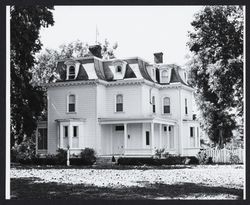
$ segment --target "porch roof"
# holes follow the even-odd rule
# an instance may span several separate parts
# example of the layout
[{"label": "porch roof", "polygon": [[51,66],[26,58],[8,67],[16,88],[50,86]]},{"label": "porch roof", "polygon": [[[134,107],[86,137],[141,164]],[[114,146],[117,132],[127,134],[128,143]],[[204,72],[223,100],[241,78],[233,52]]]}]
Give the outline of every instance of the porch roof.
[{"label": "porch roof", "polygon": [[54,121],[59,122],[84,122],[87,120],[84,118],[66,118],[64,119],[57,119]]},{"label": "porch roof", "polygon": [[176,120],[165,118],[156,117],[152,116],[148,116],[150,117],[140,117],[120,118],[98,118],[99,123],[102,124],[115,124],[132,123],[152,123],[165,124],[174,125],[178,122]]}]

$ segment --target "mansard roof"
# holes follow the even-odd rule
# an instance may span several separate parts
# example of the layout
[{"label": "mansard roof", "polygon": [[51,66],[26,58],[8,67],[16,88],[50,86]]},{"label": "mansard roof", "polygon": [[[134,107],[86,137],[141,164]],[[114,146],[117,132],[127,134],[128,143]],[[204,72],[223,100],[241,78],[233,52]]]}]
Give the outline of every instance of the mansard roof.
[{"label": "mansard roof", "polygon": [[[100,79],[106,81],[116,81],[115,76],[114,78],[114,73],[111,69],[111,67],[115,61],[121,61],[125,65],[125,71],[124,76],[123,74],[123,80],[130,79],[145,79],[149,81],[161,84],[159,76],[159,70],[157,65],[150,64],[150,63],[138,57],[129,58],[125,59],[115,59],[105,60],[92,56],[91,57],[87,57],[72,59],[66,59],[58,61],[56,70],[60,77],[56,82],[73,81]],[[77,76],[74,80],[66,80],[66,66],[64,63],[68,61],[72,61],[76,63],[80,64],[79,69]],[[189,85],[185,83],[179,75],[179,71],[180,67],[173,65],[168,64],[167,66],[172,70],[169,83],[164,83],[167,84],[179,82],[185,85]],[[147,66],[154,66],[156,71],[156,82],[152,79],[150,74],[148,73]],[[92,69],[87,68],[90,64],[94,65]]]}]

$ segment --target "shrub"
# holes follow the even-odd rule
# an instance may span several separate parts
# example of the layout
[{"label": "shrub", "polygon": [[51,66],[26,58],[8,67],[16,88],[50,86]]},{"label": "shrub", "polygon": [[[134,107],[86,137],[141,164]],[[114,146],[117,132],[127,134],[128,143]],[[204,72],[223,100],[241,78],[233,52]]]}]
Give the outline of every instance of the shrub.
[{"label": "shrub", "polygon": [[231,164],[237,164],[241,161],[240,160],[238,156],[232,153],[230,153],[230,158],[229,159]]},{"label": "shrub", "polygon": [[165,158],[159,159],[155,159],[151,157],[152,158],[119,158],[118,160],[118,164],[121,165],[139,165],[137,166],[144,165],[151,165],[155,166],[168,165],[179,165],[184,164],[185,158],[186,157],[176,156],[168,156],[170,157],[163,159]]},{"label": "shrub", "polygon": [[162,154],[164,153],[165,149],[164,148],[162,149],[156,149],[155,151],[155,155],[157,158],[161,158]]},{"label": "shrub", "polygon": [[212,161],[212,157],[208,157],[206,153],[202,151],[199,151],[197,155],[197,157],[200,165],[201,164],[212,164],[213,162]]},{"label": "shrub", "polygon": [[67,160],[67,150],[62,149],[58,149],[57,152],[56,157],[55,155],[57,163],[57,164],[61,165],[65,165]]},{"label": "shrub", "polygon": [[96,154],[94,150],[95,149],[89,148],[85,148],[85,150],[84,148],[80,154],[80,158],[82,159],[82,163],[85,165],[92,165],[96,160]]}]

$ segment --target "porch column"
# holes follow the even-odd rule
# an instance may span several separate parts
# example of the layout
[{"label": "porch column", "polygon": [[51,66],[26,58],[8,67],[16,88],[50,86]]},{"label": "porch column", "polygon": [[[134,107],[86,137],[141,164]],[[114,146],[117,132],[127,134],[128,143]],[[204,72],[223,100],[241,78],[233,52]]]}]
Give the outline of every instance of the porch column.
[{"label": "porch column", "polygon": [[167,148],[170,149],[170,140],[169,129],[169,125],[166,126],[167,132]]},{"label": "porch column", "polygon": [[68,143],[71,150],[72,147],[72,141],[73,131],[72,126],[73,125],[69,124],[69,131],[68,129],[69,133],[68,138]]},{"label": "porch column", "polygon": [[125,152],[127,148],[127,123],[124,123],[124,155],[125,153]]},{"label": "porch column", "polygon": [[64,134],[63,130],[63,126],[59,124],[59,128],[60,132],[59,131],[60,144],[60,148],[63,148],[63,132]]},{"label": "porch column", "polygon": [[159,124],[159,131],[160,141],[159,145],[160,143],[160,150],[162,147],[162,124]]},{"label": "porch column", "polygon": [[155,148],[154,137],[154,124],[152,121],[151,126],[151,143],[152,155],[156,154],[155,153],[154,146]]}]

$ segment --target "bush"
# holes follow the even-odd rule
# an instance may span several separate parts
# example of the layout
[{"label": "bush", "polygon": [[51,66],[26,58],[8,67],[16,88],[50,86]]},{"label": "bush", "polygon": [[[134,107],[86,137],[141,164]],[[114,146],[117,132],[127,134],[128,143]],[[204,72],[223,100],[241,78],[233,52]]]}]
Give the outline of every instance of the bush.
[{"label": "bush", "polygon": [[160,159],[148,158],[119,158],[118,160],[118,164],[121,165],[139,165],[137,166],[144,165],[151,165],[155,166],[168,165],[179,165],[184,164],[185,158],[187,157],[175,156],[168,156],[170,157],[163,159],[165,158]]},{"label": "bush", "polygon": [[15,144],[11,149],[11,162],[17,162],[27,164],[32,163],[32,161],[35,156],[35,143],[33,138],[35,137],[33,134],[31,138],[26,138],[25,135],[23,141],[19,144]]},{"label": "bush", "polygon": [[96,154],[94,150],[95,149],[89,148],[85,148],[85,150],[84,148],[80,154],[80,157],[82,161],[83,165],[90,165],[94,164],[94,163],[96,160]]},{"label": "bush", "polygon": [[199,164],[212,164],[213,162],[212,161],[212,157],[208,157],[206,153],[202,151],[199,151],[198,155],[197,153],[197,159],[198,157]]},{"label": "bush", "polygon": [[58,149],[57,152],[56,156],[55,157],[57,161],[57,164],[62,165],[66,165],[67,159],[67,150],[62,149]]},{"label": "bush", "polygon": [[165,149],[164,148],[162,149],[156,149],[155,151],[155,155],[157,158],[161,158],[162,154],[164,153]]},{"label": "bush", "polygon": [[233,154],[234,153],[230,153],[230,159],[229,159],[231,164],[237,164],[241,161],[240,160],[238,156]]}]

